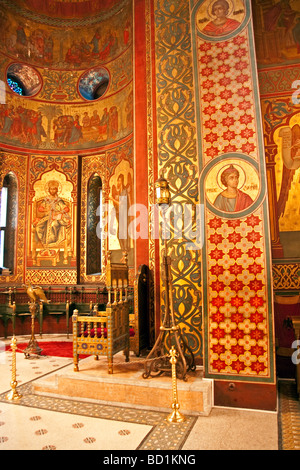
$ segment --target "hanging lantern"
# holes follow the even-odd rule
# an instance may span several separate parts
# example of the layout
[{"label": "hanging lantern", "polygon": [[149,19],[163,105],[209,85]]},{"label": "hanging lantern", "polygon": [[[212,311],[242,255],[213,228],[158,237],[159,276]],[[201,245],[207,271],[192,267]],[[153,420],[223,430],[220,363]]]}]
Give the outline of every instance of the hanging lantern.
[{"label": "hanging lantern", "polygon": [[160,205],[167,204],[165,205],[170,205],[170,198],[171,200],[170,194],[169,187],[168,183],[166,179],[162,177],[160,177],[155,183],[155,196],[156,204]]}]

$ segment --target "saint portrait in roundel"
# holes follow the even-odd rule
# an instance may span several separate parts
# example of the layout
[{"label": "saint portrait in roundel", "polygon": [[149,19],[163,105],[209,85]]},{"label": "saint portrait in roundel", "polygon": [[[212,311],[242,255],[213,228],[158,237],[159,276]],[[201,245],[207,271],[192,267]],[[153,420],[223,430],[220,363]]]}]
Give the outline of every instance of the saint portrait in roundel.
[{"label": "saint portrait in roundel", "polygon": [[231,165],[222,171],[220,175],[220,182],[225,188],[216,198],[213,203],[216,208],[222,211],[227,212],[238,212],[248,208],[254,201],[248,194],[240,190],[239,187],[240,172],[238,170],[235,166],[231,164]]},{"label": "saint portrait in roundel", "polygon": [[[198,26],[203,34],[213,37],[217,37],[226,35],[236,30],[242,23],[237,19],[243,17],[244,13],[244,8],[233,12],[234,6],[232,0],[215,0],[208,5],[206,12],[209,18],[205,17],[198,18]],[[236,18],[231,17],[235,14]]]}]

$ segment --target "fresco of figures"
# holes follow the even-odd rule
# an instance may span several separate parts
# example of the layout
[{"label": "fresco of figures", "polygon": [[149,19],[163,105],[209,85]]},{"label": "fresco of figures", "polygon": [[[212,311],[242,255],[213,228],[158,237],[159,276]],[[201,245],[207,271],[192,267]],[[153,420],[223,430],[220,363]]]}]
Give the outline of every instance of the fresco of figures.
[{"label": "fresco of figures", "polygon": [[15,15],[13,9],[10,15],[0,15],[0,35],[3,53],[18,57],[20,61],[25,61],[36,65],[57,67],[66,69],[71,68],[82,68],[89,67],[117,56],[128,47],[132,40],[132,31],[130,19],[131,11],[130,2],[124,1],[119,5],[122,10],[122,15],[103,15],[103,22],[95,28],[93,21],[87,17],[84,24],[80,24],[74,37],[74,28],[65,27],[66,21],[57,27],[57,21],[52,23],[50,18],[46,19],[39,17],[40,21],[36,22],[37,15],[32,15],[27,10],[25,19],[22,15],[22,6],[18,8],[19,17]]},{"label": "fresco of figures", "polygon": [[18,105],[17,106],[4,104],[0,104],[0,138],[4,141],[16,145],[21,145],[26,147],[41,148],[47,148],[51,149],[69,147],[84,148],[91,147],[96,144],[113,142],[117,138],[122,138],[132,131],[132,100],[131,97],[127,100],[127,105],[121,114],[119,106],[114,105],[106,107],[98,112],[98,108],[91,108],[87,111],[84,110],[75,114],[64,114],[63,108],[59,106],[53,106],[45,104],[39,106],[37,110],[25,108],[24,106]]}]

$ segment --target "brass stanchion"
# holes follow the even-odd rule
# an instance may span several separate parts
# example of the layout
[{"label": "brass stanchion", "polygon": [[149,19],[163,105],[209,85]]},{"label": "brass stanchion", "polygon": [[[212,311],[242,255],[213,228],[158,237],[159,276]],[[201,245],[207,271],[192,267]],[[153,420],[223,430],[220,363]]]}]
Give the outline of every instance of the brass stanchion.
[{"label": "brass stanchion", "polygon": [[12,351],[12,375],[11,386],[11,390],[6,396],[7,400],[14,401],[19,400],[22,396],[16,389],[17,385],[16,376],[16,356],[17,342],[15,336],[13,336],[11,345]]},{"label": "brass stanchion", "polygon": [[173,345],[170,351],[170,361],[172,369],[172,385],[173,401],[172,406],[173,410],[171,414],[167,417],[167,421],[170,423],[180,423],[185,421],[185,417],[181,413],[179,410],[180,406],[178,402],[177,393],[177,385],[176,370],[176,366],[178,354],[175,349]]}]

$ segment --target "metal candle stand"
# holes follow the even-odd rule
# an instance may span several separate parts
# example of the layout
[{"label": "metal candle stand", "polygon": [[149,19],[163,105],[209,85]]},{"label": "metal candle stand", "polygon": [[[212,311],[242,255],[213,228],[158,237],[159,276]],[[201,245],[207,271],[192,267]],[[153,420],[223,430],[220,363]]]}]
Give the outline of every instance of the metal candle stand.
[{"label": "metal candle stand", "polygon": [[12,352],[12,376],[10,384],[11,384],[11,391],[6,395],[6,399],[10,401],[16,401],[23,397],[22,396],[17,390],[16,390],[18,382],[16,380],[16,356],[17,342],[15,336],[13,336],[11,344]]},{"label": "metal candle stand", "polygon": [[39,346],[38,343],[35,338],[34,328],[35,317],[36,313],[37,305],[34,301],[29,303],[29,308],[31,315],[31,337],[29,342],[25,350],[24,349],[24,354],[26,359],[33,355],[37,356],[41,355],[42,350]]},{"label": "metal candle stand", "polygon": [[[171,264],[171,259],[167,254],[167,240],[165,235],[164,237],[163,273],[163,278],[165,282],[165,313],[158,337],[152,349],[145,360],[143,378],[154,377],[161,375],[166,372],[171,372],[171,366],[168,357],[165,353],[166,347],[169,351],[174,343],[178,354],[178,359],[176,365],[176,372],[179,379],[187,380],[186,375],[189,370],[195,370],[194,355],[182,336],[179,326],[176,324],[173,305]],[[166,212],[170,203],[170,195],[167,181],[162,177],[155,183],[156,191],[156,199],[162,210],[163,226],[166,232]]]}]

